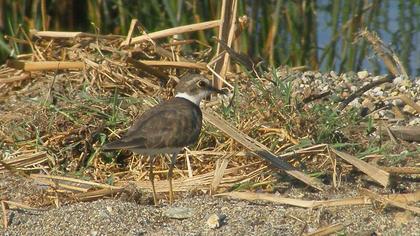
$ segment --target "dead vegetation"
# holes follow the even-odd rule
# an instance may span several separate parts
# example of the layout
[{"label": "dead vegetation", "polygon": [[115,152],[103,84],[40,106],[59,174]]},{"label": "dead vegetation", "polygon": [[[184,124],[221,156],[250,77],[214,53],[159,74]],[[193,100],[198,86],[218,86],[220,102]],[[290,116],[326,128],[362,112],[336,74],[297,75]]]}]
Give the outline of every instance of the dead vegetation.
[{"label": "dead vegetation", "polygon": [[[214,75],[225,82],[234,93],[234,97],[214,99],[205,103],[205,126],[197,145],[180,156],[175,171],[174,191],[200,191],[251,200],[264,200],[308,208],[372,203],[376,201],[419,213],[418,207],[407,205],[420,201],[415,183],[406,183],[397,191],[406,195],[395,194],[390,197],[363,190],[360,195],[344,199],[308,199],[278,198],[268,193],[274,192],[287,193],[289,186],[311,186],[304,191],[340,190],[344,180],[357,186],[357,179],[367,175],[370,182],[365,187],[372,186],[382,194],[388,192],[378,188],[377,184],[396,190],[395,185],[407,180],[389,175],[419,175],[418,146],[402,140],[396,145],[391,143],[401,136],[386,135],[381,137],[382,146],[397,153],[405,149],[411,151],[402,166],[380,166],[376,163],[386,156],[382,153],[369,153],[356,157],[348,153],[358,154],[372,147],[372,142],[366,134],[365,121],[350,111],[336,112],[330,103],[321,103],[318,98],[311,100],[313,107],[306,106],[304,99],[294,95],[293,79],[300,75],[293,68],[258,72],[256,64],[251,71],[227,70],[229,53],[221,49],[221,54],[215,54],[209,46],[196,41],[173,41],[161,45],[154,39],[219,26],[219,21],[208,22],[136,36],[138,26],[134,20],[128,37],[81,33],[33,31],[29,36],[20,28],[20,39],[9,39],[17,43],[26,44],[32,53],[19,55],[0,68],[0,142],[1,148],[0,173],[17,175],[32,179],[39,185],[46,186],[40,202],[39,195],[22,203],[15,202],[2,195],[3,214],[9,206],[23,208],[57,206],[66,202],[85,201],[128,194],[135,199],[137,194],[150,191],[146,159],[124,151],[104,153],[100,150],[103,144],[121,135],[135,117],[161,100],[170,96],[177,79],[181,74],[194,70]],[[156,186],[157,192],[167,191],[167,162],[163,156],[156,165],[157,181]],[[235,31],[228,28],[221,31],[220,42],[232,42]],[[267,193],[262,195],[231,190],[251,190],[260,189]],[[285,173],[295,178],[280,177],[277,172]],[[197,49],[192,53],[186,54],[186,47]],[[324,198],[328,198],[328,192],[324,192]],[[239,55],[231,54],[234,59]]]}]

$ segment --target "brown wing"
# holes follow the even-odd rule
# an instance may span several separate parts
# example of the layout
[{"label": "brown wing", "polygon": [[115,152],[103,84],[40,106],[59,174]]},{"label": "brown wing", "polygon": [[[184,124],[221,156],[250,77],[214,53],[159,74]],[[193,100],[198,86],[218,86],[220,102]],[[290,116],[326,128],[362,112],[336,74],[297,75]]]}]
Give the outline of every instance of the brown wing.
[{"label": "brown wing", "polygon": [[178,147],[185,147],[195,142],[198,138],[201,129],[202,121],[202,116],[201,111],[197,105],[183,98],[174,98],[156,106],[142,114],[140,118],[135,122],[122,139],[116,141],[105,145],[104,149],[123,149],[134,150],[155,148]]}]

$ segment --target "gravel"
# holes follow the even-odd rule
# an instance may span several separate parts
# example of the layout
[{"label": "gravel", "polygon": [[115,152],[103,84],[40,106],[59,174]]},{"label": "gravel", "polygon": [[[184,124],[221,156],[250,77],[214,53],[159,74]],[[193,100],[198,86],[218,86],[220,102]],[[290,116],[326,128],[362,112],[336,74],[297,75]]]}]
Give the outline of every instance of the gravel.
[{"label": "gravel", "polygon": [[[92,202],[67,205],[46,211],[32,211],[12,210],[8,211],[9,226],[3,235],[236,235],[298,235],[302,233],[312,232],[320,227],[336,223],[342,223],[346,225],[344,233],[355,235],[372,235],[372,233],[388,235],[420,235],[420,217],[415,216],[408,212],[403,212],[393,209],[389,211],[370,207],[344,207],[312,210],[260,202],[251,202],[222,198],[207,196],[186,196],[171,206],[163,205],[158,207],[147,205],[139,205],[135,203],[109,199]],[[191,218],[181,220],[168,218],[164,213],[171,207],[187,207],[193,209],[195,213]],[[211,229],[207,223],[209,218],[214,214],[224,216],[222,224],[217,228]]]}]

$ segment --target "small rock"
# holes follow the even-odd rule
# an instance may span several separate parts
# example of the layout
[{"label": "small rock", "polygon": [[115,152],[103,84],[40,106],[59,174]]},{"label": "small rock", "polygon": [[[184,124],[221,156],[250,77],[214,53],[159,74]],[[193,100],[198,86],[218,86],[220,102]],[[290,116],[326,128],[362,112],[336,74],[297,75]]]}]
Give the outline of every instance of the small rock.
[{"label": "small rock", "polygon": [[402,83],[403,79],[404,80],[402,76],[397,76],[399,77],[394,78],[393,82],[394,84],[398,84]]},{"label": "small rock", "polygon": [[399,107],[400,107],[404,105],[403,101],[400,99],[396,99],[392,100],[392,105]]},{"label": "small rock", "polygon": [[336,72],[332,71],[331,70],[330,75],[331,77],[335,79],[337,78],[337,76]]},{"label": "small rock", "polygon": [[214,214],[210,215],[207,221],[207,226],[211,229],[215,229],[221,227],[221,224],[222,226],[224,219],[227,217],[224,215],[223,215]]},{"label": "small rock", "polygon": [[375,107],[371,100],[366,98],[366,100],[365,98],[362,102],[362,106],[368,108],[369,112],[370,111],[374,110]]},{"label": "small rock", "polygon": [[312,71],[305,71],[303,74],[304,77],[313,77],[314,76],[314,72]]},{"label": "small rock", "polygon": [[382,96],[384,92],[383,92],[381,87],[377,87],[372,90],[372,91],[375,97],[376,96]]},{"label": "small rock", "polygon": [[402,86],[398,87],[398,90],[402,92],[406,92],[407,91],[407,87],[405,86]]},{"label": "small rock", "polygon": [[322,77],[322,74],[320,72],[316,72],[318,73],[315,73],[314,77],[316,78],[314,79],[318,79]]},{"label": "small rock", "polygon": [[393,91],[389,94],[392,96],[397,96],[399,93],[399,91]]},{"label": "small rock", "polygon": [[409,126],[415,126],[420,125],[420,118],[415,118],[409,122]]},{"label": "small rock", "polygon": [[383,78],[383,76],[374,76],[372,79],[372,81],[377,81]]},{"label": "small rock", "polygon": [[359,79],[364,79],[368,77],[369,75],[368,71],[361,71],[357,72],[357,75]]},{"label": "small rock", "polygon": [[346,91],[343,91],[341,94],[341,98],[346,98],[351,95]]},{"label": "small rock", "polygon": [[376,87],[372,90],[375,92],[382,91],[382,88],[380,87]]},{"label": "small rock", "polygon": [[350,101],[349,106],[356,107],[356,108],[360,108],[361,106],[360,102],[360,98],[356,98],[351,102]]},{"label": "small rock", "polygon": [[395,117],[395,116],[391,111],[387,110],[381,110],[377,113],[379,114],[381,118],[390,119],[396,118]]},{"label": "small rock", "polygon": [[111,206],[106,206],[107,211],[112,215],[113,215],[113,210]]},{"label": "small rock", "polygon": [[172,208],[168,208],[164,213],[165,216],[169,218],[178,219],[185,219],[189,218],[193,216],[195,212],[194,209],[190,208],[182,207],[170,207]]},{"label": "small rock", "polygon": [[403,107],[403,111],[409,113],[413,115],[417,112],[414,108],[408,105],[406,105]]}]

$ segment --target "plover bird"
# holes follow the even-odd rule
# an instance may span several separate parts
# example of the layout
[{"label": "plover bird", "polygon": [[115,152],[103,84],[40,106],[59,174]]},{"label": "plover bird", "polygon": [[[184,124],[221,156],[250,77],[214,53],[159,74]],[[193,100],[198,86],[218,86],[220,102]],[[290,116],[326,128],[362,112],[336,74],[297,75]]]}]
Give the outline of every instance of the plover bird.
[{"label": "plover bird", "polygon": [[172,154],[171,161],[168,172],[169,188],[169,199],[171,204],[173,201],[173,193],[172,180],[173,170],[177,156],[183,148],[196,142],[199,136],[202,125],[202,113],[199,106],[201,100],[213,93],[225,93],[213,87],[212,88],[210,81],[203,76],[198,74],[188,74],[181,78],[175,89],[175,97],[159,104],[144,112],[134,123],[128,130],[126,134],[120,139],[103,146],[103,150],[125,149],[139,154],[148,155],[150,160],[149,176],[152,186],[154,204],[157,205],[157,200],[154,182],[153,166],[154,162],[154,156],[160,154]]}]

